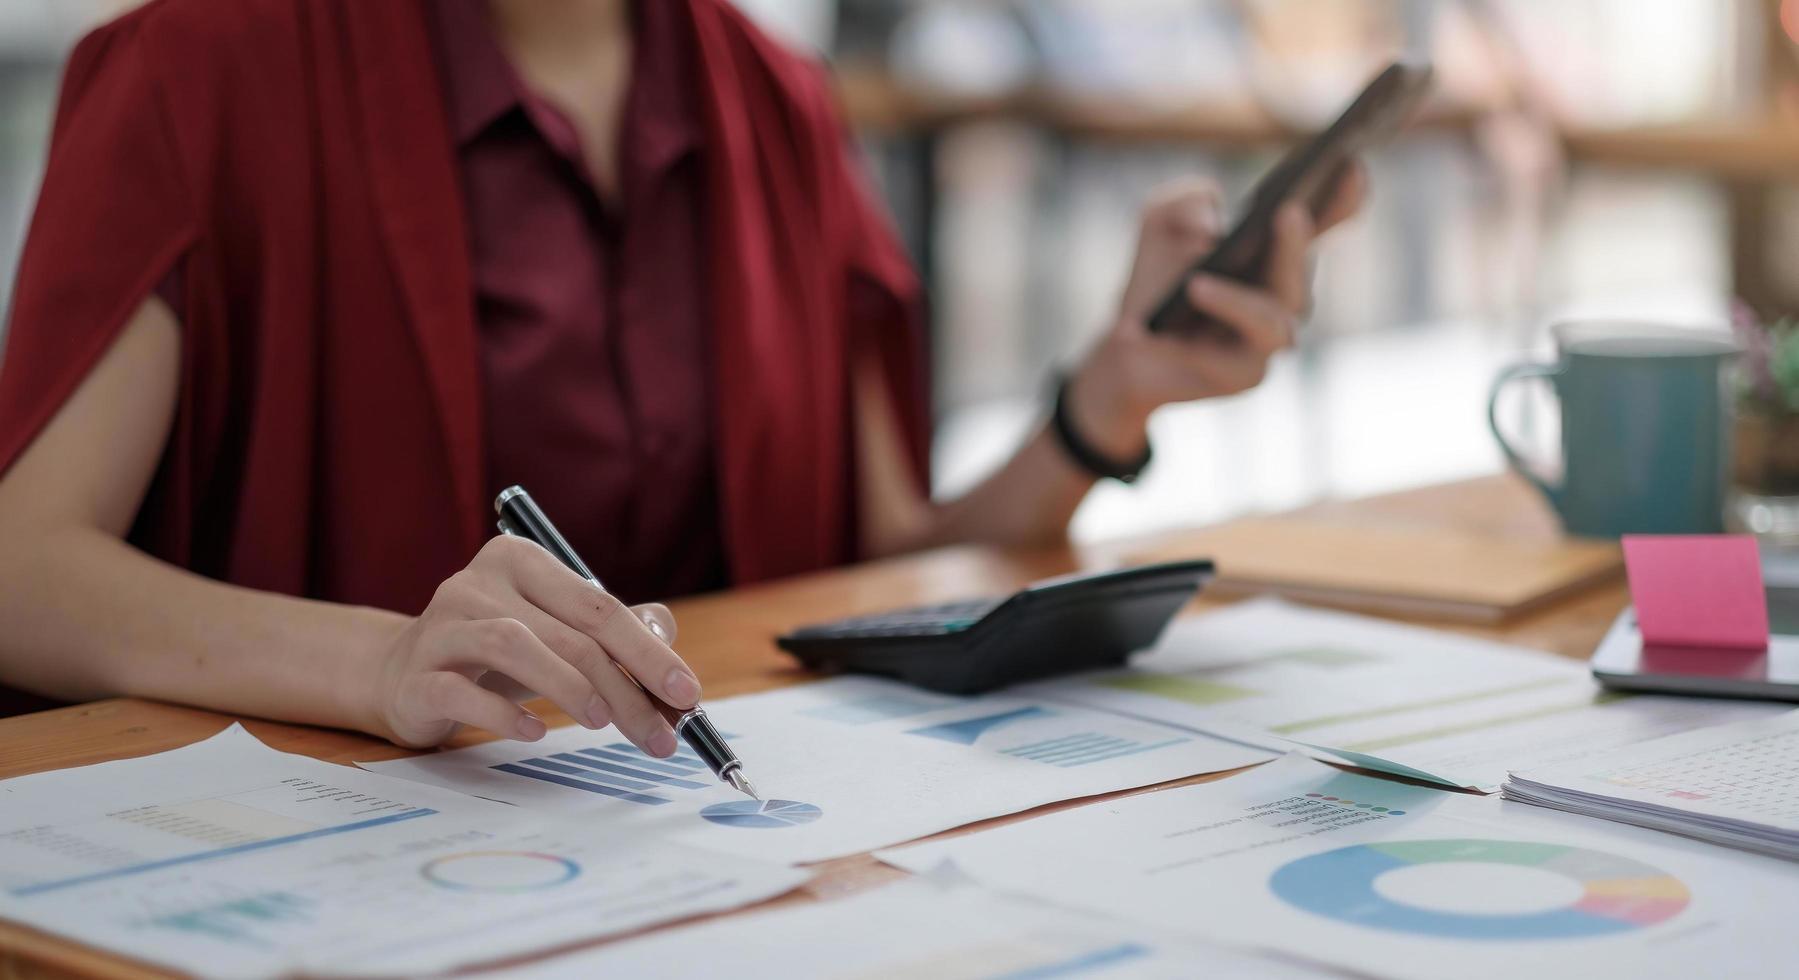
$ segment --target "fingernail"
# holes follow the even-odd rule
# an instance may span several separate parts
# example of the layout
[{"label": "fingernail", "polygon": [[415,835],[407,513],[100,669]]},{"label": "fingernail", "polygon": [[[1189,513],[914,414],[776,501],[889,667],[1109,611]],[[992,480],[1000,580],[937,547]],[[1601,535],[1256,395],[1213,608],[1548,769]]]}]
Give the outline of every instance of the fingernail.
[{"label": "fingernail", "polygon": [[676,751],[677,745],[675,736],[671,730],[664,728],[652,735],[648,742],[651,755],[661,758],[670,756]]},{"label": "fingernail", "polygon": [[646,618],[645,622],[649,630],[660,640],[666,645],[668,642],[668,638],[662,627],[655,620]]},{"label": "fingernail", "polygon": [[548,730],[543,720],[528,714],[520,718],[516,726],[517,735],[520,739],[533,742],[542,739]]},{"label": "fingernail", "polygon": [[606,703],[596,694],[590,698],[586,706],[586,712],[585,725],[591,729],[598,729],[606,727],[610,722],[609,710]]},{"label": "fingernail", "polygon": [[690,706],[698,701],[701,691],[697,679],[691,674],[676,667],[670,671],[665,681],[665,691],[677,707]]}]

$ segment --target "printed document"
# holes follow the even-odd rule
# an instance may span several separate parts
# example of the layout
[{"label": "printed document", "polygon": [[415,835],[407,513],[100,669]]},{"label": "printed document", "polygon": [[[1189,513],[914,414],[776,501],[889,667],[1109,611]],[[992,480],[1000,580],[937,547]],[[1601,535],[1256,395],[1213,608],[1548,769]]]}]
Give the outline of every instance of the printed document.
[{"label": "printed document", "polygon": [[1369,768],[1485,791],[1497,791],[1508,771],[1577,760],[1664,735],[1780,713],[1784,708],[1755,702],[1610,693],[1594,682],[1584,666],[1562,657],[1464,636],[1265,599],[1173,623],[1158,645],[1129,668],[1049,681],[1019,689],[1019,693],[1166,722],[1286,751],[1297,747]]},{"label": "printed document", "polygon": [[0,917],[170,968],[207,976],[243,977],[331,973],[414,975],[492,961],[748,904],[792,889],[808,876],[793,869],[631,835],[599,823],[560,820],[442,790],[269,749],[236,725],[208,740],[162,754],[0,781]]},{"label": "printed document", "polygon": [[1044,804],[1250,765],[1277,757],[1275,753],[1152,722],[1071,706],[1006,696],[950,697],[872,678],[846,677],[707,704],[713,722],[738,754],[765,800],[754,801],[723,785],[687,750],[661,761],[638,752],[613,729],[561,728],[537,743],[497,742],[441,753],[363,765],[372,770],[546,812],[583,814],[588,819],[723,851],[785,862],[809,862],[852,854]]},{"label": "printed document", "polygon": [[878,855],[899,867],[928,871],[944,864],[988,887],[1169,928],[1218,942],[1300,950],[1313,959],[1371,975],[1432,980],[1439,978],[1775,976],[1791,973],[1794,947],[1791,909],[1799,906],[1799,866],[1681,838],[1491,798],[1418,787],[1352,774],[1295,755],[1239,776],[1115,800]]}]

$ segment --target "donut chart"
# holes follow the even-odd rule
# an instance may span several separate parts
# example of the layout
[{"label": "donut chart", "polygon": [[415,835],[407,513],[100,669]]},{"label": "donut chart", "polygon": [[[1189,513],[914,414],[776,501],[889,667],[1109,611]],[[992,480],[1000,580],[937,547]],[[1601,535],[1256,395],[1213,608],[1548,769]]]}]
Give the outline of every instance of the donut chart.
[{"label": "donut chart", "polygon": [[574,879],[580,872],[580,866],[571,859],[555,854],[520,851],[474,851],[447,855],[428,862],[419,870],[425,879],[438,887],[461,891],[494,892],[523,892],[556,887]]},{"label": "donut chart", "polygon": [[[1589,849],[1550,844],[1482,839],[1445,839],[1353,845],[1297,859],[1274,870],[1268,886],[1284,902],[1302,910],[1352,925],[1449,939],[1506,940],[1592,937],[1629,931],[1659,924],[1681,913],[1690,902],[1690,892],[1680,880],[1655,867],[1625,857]],[[1578,900],[1541,911],[1484,913],[1439,909],[1395,901],[1379,892],[1375,882],[1387,873],[1420,866],[1450,863],[1502,865],[1547,872],[1579,886]]]}]

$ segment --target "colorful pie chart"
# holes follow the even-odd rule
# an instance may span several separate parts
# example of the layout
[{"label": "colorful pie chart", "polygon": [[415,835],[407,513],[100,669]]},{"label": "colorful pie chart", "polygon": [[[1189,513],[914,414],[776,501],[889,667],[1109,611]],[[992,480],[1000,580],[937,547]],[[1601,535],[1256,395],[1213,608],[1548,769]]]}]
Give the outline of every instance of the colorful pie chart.
[{"label": "colorful pie chart", "polygon": [[[1659,869],[1632,859],[1591,849],[1549,844],[1483,839],[1445,839],[1353,845],[1297,859],[1275,870],[1268,883],[1276,896],[1296,908],[1345,923],[1377,929],[1455,939],[1516,940],[1588,937],[1626,932],[1659,924],[1680,914],[1691,900],[1684,883]],[[1421,898],[1398,901],[1381,879],[1408,875],[1420,868],[1437,879],[1440,901],[1432,902],[1427,888]],[[1520,897],[1527,906],[1533,886],[1554,897],[1553,908],[1518,908]],[[1485,890],[1473,884],[1487,873],[1498,874],[1511,888]],[[1418,888],[1403,889],[1416,897]]]}]

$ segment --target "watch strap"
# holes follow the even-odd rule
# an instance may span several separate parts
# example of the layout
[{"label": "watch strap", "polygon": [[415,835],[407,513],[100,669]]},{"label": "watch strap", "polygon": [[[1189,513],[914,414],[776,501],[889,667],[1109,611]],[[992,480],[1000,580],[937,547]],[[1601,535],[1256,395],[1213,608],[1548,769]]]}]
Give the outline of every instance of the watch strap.
[{"label": "watch strap", "polygon": [[1134,459],[1121,461],[1109,456],[1092,445],[1079,431],[1073,420],[1069,402],[1073,375],[1064,374],[1059,377],[1056,384],[1051,429],[1063,450],[1076,465],[1097,478],[1117,480],[1127,484],[1134,483],[1153,458],[1153,449],[1146,444],[1142,453]]}]

